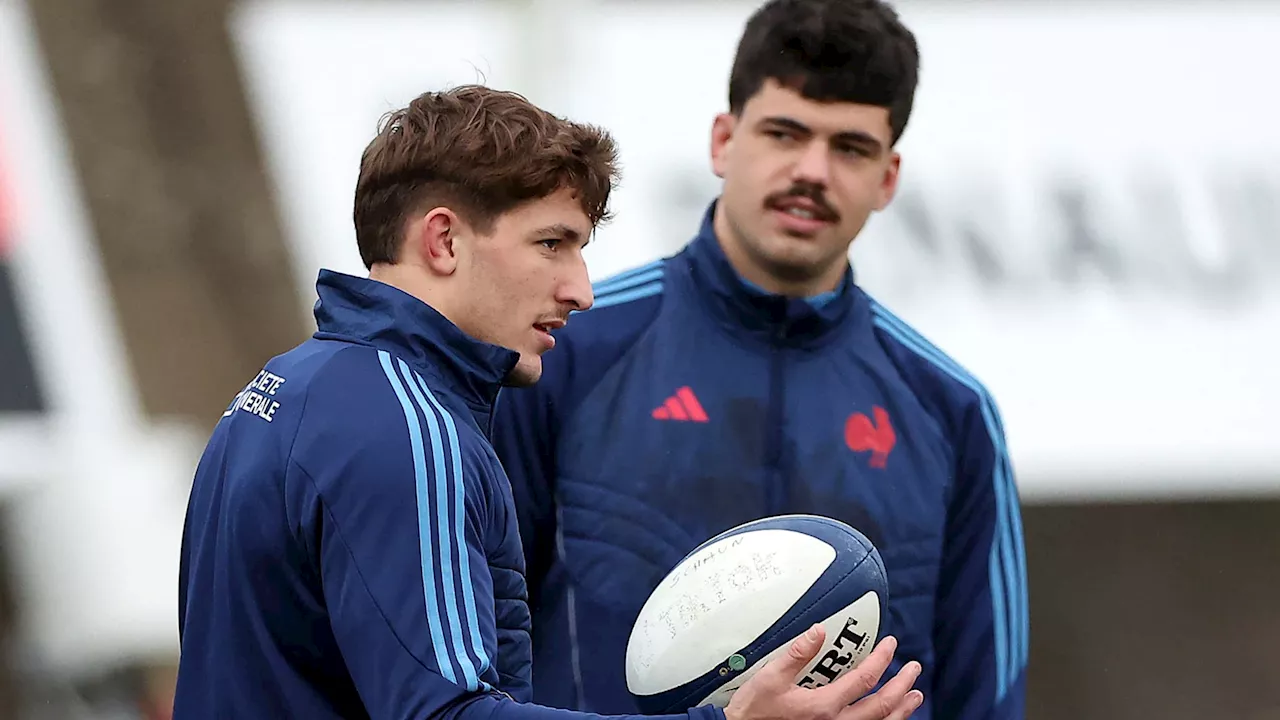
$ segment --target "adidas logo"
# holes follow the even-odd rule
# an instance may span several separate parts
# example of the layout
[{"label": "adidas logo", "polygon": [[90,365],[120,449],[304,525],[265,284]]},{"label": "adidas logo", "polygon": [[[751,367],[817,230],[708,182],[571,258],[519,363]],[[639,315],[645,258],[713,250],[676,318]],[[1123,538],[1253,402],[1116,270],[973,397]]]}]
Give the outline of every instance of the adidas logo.
[{"label": "adidas logo", "polygon": [[652,411],[652,417],[659,420],[686,421],[701,423],[706,423],[710,420],[690,387],[685,386],[678,389],[674,395],[667,398],[663,404]]}]

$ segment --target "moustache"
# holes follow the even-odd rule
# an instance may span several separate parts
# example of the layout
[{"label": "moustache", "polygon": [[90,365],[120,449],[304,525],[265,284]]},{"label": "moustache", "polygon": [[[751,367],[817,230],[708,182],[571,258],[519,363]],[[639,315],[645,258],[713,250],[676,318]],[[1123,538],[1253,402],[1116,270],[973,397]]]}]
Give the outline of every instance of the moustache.
[{"label": "moustache", "polygon": [[821,187],[810,183],[797,183],[785,192],[772,194],[766,198],[766,206],[772,209],[782,210],[784,201],[791,199],[805,199],[811,202],[814,206],[812,210],[816,219],[827,222],[835,223],[839,221],[839,215],[826,200],[824,191]]},{"label": "moustache", "polygon": [[566,326],[573,311],[563,311],[565,312],[541,316],[535,325],[540,325],[548,327],[552,329],[557,329]]}]

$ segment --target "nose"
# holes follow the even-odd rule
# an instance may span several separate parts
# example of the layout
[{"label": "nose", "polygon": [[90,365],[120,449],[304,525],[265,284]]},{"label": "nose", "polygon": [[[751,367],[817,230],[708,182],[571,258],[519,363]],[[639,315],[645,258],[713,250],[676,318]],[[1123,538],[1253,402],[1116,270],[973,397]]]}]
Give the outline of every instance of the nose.
[{"label": "nose", "polygon": [[810,183],[821,186],[827,186],[830,173],[830,160],[826,144],[815,139],[806,144],[793,169],[793,181]]},{"label": "nose", "polygon": [[557,290],[557,301],[562,304],[570,306],[573,311],[586,311],[594,304],[594,296],[585,259],[579,253],[559,284]]}]

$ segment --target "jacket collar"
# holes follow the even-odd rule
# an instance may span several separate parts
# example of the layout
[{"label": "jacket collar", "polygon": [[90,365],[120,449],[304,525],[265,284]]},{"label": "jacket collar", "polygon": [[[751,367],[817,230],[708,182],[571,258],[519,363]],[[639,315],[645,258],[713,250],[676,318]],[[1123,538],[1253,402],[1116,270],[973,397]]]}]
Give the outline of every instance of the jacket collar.
[{"label": "jacket collar", "polygon": [[491,407],[501,386],[518,359],[518,352],[473,339],[425,302],[382,282],[321,269],[316,284],[318,296],[314,309],[318,330],[314,337],[322,339],[340,339],[371,346],[392,353],[420,371],[435,377],[476,410],[483,410]]},{"label": "jacket collar", "polygon": [[742,278],[726,257],[714,230],[713,219],[717,202],[713,201],[705,212],[697,235],[681,254],[686,260],[694,292],[708,301],[709,308],[719,321],[733,328],[742,329],[774,344],[811,345],[825,341],[849,318],[859,295],[855,289],[852,269],[847,269],[839,285],[835,290],[813,298],[792,298],[767,292]]}]

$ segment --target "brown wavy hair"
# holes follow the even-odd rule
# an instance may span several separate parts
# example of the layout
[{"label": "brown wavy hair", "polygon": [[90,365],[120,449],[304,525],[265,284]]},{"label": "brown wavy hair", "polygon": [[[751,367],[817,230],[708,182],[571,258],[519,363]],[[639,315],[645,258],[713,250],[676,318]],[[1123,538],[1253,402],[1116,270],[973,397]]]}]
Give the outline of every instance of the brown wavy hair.
[{"label": "brown wavy hair", "polygon": [[540,108],[519,94],[468,84],[446,91],[424,93],[406,107],[387,114],[380,120],[377,134],[362,155],[354,202],[354,223],[360,255],[367,269],[375,263],[395,263],[400,252],[404,227],[411,213],[439,206],[449,207],[480,233],[489,233],[498,217],[529,201],[539,199],[566,188],[574,191],[593,227],[610,220],[609,197],[619,178],[616,142],[601,128],[562,119]]}]

